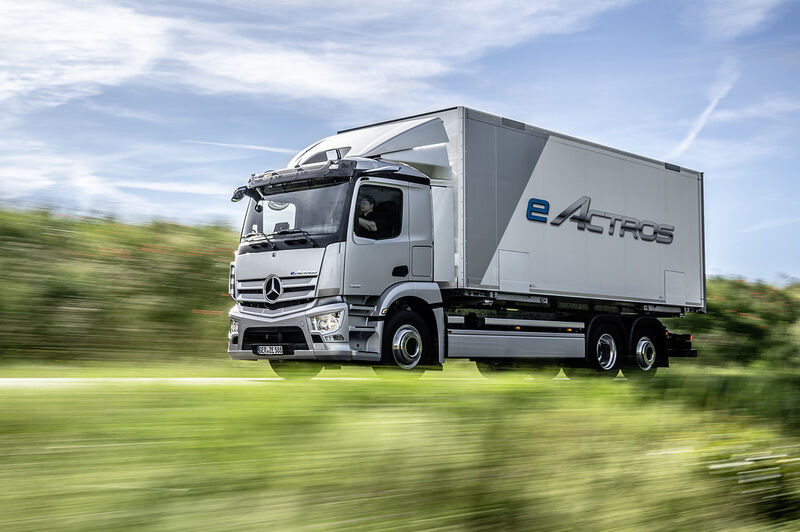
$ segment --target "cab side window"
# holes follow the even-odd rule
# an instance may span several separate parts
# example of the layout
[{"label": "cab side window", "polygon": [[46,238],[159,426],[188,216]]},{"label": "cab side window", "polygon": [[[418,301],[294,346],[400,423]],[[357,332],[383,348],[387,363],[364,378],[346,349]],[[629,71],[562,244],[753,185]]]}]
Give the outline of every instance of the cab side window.
[{"label": "cab side window", "polygon": [[355,234],[360,237],[378,240],[383,239],[395,238],[401,233],[402,225],[402,190],[396,188],[376,185],[362,185],[358,192],[354,222]]}]

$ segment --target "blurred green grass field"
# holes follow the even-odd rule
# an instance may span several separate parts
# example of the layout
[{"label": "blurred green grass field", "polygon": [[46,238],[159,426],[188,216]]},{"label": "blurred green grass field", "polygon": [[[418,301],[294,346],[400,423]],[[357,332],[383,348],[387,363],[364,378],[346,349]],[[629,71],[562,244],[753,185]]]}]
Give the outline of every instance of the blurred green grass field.
[{"label": "blurred green grass field", "polygon": [[377,530],[485,530],[489,529],[680,530],[796,530],[800,498],[800,441],[777,422],[760,420],[746,412],[697,409],[679,401],[664,400],[634,382],[586,380],[556,381],[546,378],[533,380],[309,381],[243,381],[236,384],[82,383],[0,387],[0,479],[0,529],[7,530]]}]

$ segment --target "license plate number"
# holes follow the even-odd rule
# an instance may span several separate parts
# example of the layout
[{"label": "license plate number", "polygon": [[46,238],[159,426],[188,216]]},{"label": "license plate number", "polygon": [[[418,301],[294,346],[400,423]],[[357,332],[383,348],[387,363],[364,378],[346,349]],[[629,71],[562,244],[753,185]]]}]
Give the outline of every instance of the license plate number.
[{"label": "license plate number", "polygon": [[257,346],[257,353],[260,355],[280,355],[284,354],[283,346]]}]

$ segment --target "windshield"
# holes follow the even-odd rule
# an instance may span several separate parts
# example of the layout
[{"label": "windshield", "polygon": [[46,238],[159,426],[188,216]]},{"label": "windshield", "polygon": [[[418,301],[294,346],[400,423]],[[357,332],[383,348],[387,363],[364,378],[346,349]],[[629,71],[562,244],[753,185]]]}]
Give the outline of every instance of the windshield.
[{"label": "windshield", "polygon": [[254,200],[250,200],[242,231],[242,238],[284,232],[306,232],[309,236],[338,234],[341,225],[345,220],[344,213],[349,183],[341,183],[335,185],[274,194],[267,196],[257,204],[262,207],[261,212],[256,211]]}]

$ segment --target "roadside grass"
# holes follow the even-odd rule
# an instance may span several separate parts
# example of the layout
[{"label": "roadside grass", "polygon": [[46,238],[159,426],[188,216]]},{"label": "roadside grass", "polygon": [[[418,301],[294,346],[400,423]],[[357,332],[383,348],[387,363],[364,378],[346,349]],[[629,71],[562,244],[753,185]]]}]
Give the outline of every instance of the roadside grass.
[{"label": "roadside grass", "polygon": [[726,409],[698,409],[660,395],[658,385],[592,379],[466,380],[475,373],[467,363],[450,368],[465,380],[391,380],[244,381],[238,384],[101,383],[89,386],[65,383],[40,388],[7,386],[0,388],[0,479],[0,530],[238,530],[258,528],[270,530],[485,529],[682,530],[797,530],[800,483],[800,441],[775,420]]},{"label": "roadside grass", "polygon": [[204,358],[200,360],[180,359],[169,361],[133,361],[129,359],[118,361],[70,360],[66,361],[16,360],[3,362],[0,366],[0,378],[136,378],[239,377],[276,377],[266,362],[232,361],[222,356],[218,359]]}]

